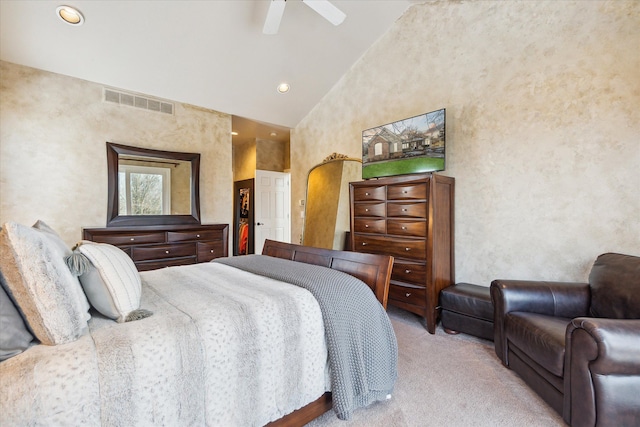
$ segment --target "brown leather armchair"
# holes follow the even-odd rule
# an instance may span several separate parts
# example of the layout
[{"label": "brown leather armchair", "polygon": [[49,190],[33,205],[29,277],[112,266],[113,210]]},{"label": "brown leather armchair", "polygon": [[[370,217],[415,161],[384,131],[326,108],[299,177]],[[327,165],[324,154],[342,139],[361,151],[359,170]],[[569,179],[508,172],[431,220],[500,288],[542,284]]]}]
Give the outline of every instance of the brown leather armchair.
[{"label": "brown leather armchair", "polygon": [[591,270],[588,283],[494,280],[491,285],[491,294],[494,307],[494,341],[496,353],[505,366],[513,370],[572,426],[640,426],[640,257],[610,253],[606,253],[597,258]]}]

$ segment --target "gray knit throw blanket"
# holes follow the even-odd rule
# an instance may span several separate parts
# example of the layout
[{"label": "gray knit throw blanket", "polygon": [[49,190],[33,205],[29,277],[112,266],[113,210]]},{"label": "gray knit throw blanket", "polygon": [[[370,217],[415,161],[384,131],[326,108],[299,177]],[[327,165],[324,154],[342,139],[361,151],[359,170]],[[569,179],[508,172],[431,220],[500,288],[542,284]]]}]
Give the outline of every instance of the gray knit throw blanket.
[{"label": "gray knit throw blanket", "polygon": [[247,255],[235,257],[214,259],[214,261],[305,288],[311,292],[318,302],[323,316],[331,374],[333,408],[338,418],[344,420],[349,420],[353,410],[379,400],[385,400],[392,392],[397,376],[397,362],[398,358],[397,341],[389,319],[385,311],[368,286],[358,279],[345,273],[324,267],[261,255]]}]

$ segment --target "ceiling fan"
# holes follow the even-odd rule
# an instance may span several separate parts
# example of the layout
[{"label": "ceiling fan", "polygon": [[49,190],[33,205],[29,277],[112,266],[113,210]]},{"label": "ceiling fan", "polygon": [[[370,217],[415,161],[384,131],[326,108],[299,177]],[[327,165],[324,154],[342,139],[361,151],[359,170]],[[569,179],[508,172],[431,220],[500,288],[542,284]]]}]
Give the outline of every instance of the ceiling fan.
[{"label": "ceiling fan", "polygon": [[[332,24],[337,26],[343,22],[346,16],[347,15],[327,0],[302,0],[303,3],[308,6]],[[276,34],[278,31],[286,3],[287,0],[271,0],[264,25],[263,30],[263,34]]]}]

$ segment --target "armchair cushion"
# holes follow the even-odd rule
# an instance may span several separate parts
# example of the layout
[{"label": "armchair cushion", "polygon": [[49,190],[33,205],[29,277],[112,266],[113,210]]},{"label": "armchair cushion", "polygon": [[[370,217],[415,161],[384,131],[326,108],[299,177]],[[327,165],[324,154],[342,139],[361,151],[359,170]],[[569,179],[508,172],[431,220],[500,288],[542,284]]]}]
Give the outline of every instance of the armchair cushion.
[{"label": "armchair cushion", "polygon": [[596,260],[590,273],[589,280],[591,287],[591,298],[590,313],[592,317],[618,319],[640,319],[640,257],[613,253],[607,253],[599,256]]},{"label": "armchair cushion", "polygon": [[565,349],[565,334],[567,326],[572,319],[522,312],[512,312],[507,315],[506,322],[506,334],[509,341],[534,361],[548,371],[559,377],[563,376]]}]

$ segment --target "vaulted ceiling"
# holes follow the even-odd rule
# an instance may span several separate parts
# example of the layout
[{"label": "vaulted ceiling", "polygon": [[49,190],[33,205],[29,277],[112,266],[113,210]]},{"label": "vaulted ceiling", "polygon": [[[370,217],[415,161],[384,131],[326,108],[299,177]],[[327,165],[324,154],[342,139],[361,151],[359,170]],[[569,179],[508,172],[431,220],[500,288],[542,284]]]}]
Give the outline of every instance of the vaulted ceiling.
[{"label": "vaulted ceiling", "polygon": [[[300,0],[288,0],[277,35],[264,35],[262,31],[270,0],[150,1],[73,1],[62,3],[49,1],[1,0],[0,5],[0,59],[7,61],[66,75],[125,90],[195,105],[286,128],[294,127],[322,98],[351,66],[411,5],[411,0],[332,0],[333,4],[347,14],[340,26],[334,26]],[[58,19],[55,8],[65,3],[80,10],[86,19],[82,26],[71,26]],[[288,82],[292,89],[284,95],[275,89],[280,82]]]}]

